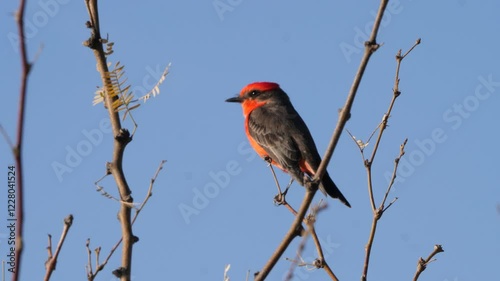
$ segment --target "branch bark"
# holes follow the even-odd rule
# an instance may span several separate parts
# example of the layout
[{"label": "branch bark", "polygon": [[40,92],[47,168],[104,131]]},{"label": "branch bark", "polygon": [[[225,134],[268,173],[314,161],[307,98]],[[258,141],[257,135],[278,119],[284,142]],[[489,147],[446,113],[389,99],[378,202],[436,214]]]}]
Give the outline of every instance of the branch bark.
[{"label": "branch bark", "polygon": [[[115,111],[112,103],[119,98],[115,96],[105,95],[104,99],[107,110],[110,117],[114,138],[112,161],[107,166],[109,171],[113,176],[118,188],[120,194],[121,204],[119,214],[119,218],[121,225],[122,237],[123,241],[122,246],[122,254],[121,267],[119,271],[119,278],[123,281],[129,281],[131,276],[132,254],[134,239],[131,221],[131,206],[133,202],[130,189],[126,180],[122,167],[123,154],[127,144],[131,141],[130,133],[127,129],[122,128],[118,112]],[[103,47],[103,41],[100,34],[99,19],[97,0],[85,0],[90,19],[86,24],[91,30],[90,38],[83,44],[92,49],[97,62],[97,68],[101,76],[102,82],[105,90],[112,84],[106,75],[109,71],[106,58]]]},{"label": "branch bark", "polygon": [[50,279],[51,275],[56,268],[57,260],[68,232],[73,222],[73,215],[69,214],[64,220],[64,225],[62,233],[54,254],[52,254],[52,250],[51,235],[49,235],[49,240],[48,251],[49,255],[48,260],[47,260],[45,265],[46,269],[46,274],[44,278],[44,281],[48,281]]},{"label": "branch bark", "polygon": [[19,45],[21,60],[21,81],[19,97],[18,113],[16,142],[12,150],[16,165],[16,227],[15,256],[16,260],[13,274],[11,280],[16,281],[20,279],[20,275],[23,247],[24,206],[23,186],[24,182],[22,149],[24,132],[25,108],[27,93],[27,87],[29,74],[31,69],[31,65],[28,61],[25,38],[24,23],[24,17],[26,4],[26,0],[19,0],[19,7],[16,13],[16,22],[18,30],[19,40]]},{"label": "branch bark", "polygon": [[433,251],[427,258],[427,259],[420,258],[417,264],[417,270],[414,276],[413,281],[417,281],[421,273],[425,270],[427,265],[431,262],[435,260],[431,259],[437,254],[443,252],[444,252],[444,250],[441,245],[438,244],[434,246],[434,250]]}]

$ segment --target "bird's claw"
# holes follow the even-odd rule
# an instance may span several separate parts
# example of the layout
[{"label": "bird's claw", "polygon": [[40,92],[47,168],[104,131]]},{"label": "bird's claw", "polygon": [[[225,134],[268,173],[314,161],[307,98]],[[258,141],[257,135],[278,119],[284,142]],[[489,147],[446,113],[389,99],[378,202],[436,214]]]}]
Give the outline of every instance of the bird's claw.
[{"label": "bird's claw", "polygon": [[265,156],[264,158],[264,162],[265,160],[268,164],[269,165],[273,164],[272,163],[272,159],[268,156]]},{"label": "bird's claw", "polygon": [[277,206],[284,205],[286,202],[285,198],[286,192],[285,190],[285,192],[277,194],[274,198],[274,204]]}]

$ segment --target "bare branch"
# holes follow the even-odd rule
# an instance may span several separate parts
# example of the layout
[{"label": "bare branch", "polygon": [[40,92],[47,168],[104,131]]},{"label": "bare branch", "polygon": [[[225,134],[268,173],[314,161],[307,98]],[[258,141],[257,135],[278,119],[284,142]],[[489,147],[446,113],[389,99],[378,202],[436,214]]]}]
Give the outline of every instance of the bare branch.
[{"label": "bare branch", "polygon": [[278,247],[260,272],[255,276],[254,280],[264,280],[269,273],[282,255],[296,236],[300,236],[300,229],[302,229],[301,224],[304,218],[309,206],[313,199],[316,191],[306,187],[306,193],[303,201],[290,229],[289,229],[284,238]]},{"label": "bare branch", "polygon": [[376,41],[377,34],[388,0],[381,0],[377,15],[373,27],[369,41],[365,42],[365,51],[356,75],[350,90],[345,104],[341,111],[336,127],[322,161],[311,183],[306,183],[306,193],[298,213],[285,237],[263,268],[254,279],[257,281],[261,281],[265,279],[291,242],[297,235],[297,229],[302,222],[318,188],[318,184],[323,176],[330,161],[341,134],[350,116],[351,109],[360,83],[371,56],[379,47]]},{"label": "bare branch", "polygon": [[[130,188],[126,180],[122,167],[123,155],[127,144],[131,141],[130,132],[122,127],[120,120],[119,113],[115,111],[113,104],[118,98],[117,96],[105,95],[104,98],[111,124],[114,138],[112,161],[108,164],[109,172],[112,174],[117,185],[120,196],[120,202],[122,202],[118,216],[121,226],[122,238],[123,242],[122,247],[121,272],[120,279],[123,281],[130,281],[132,258],[132,251],[135,238],[133,234],[131,220],[131,204],[133,201]],[[100,35],[99,18],[97,0],[85,0],[90,19],[87,23],[87,27],[91,29],[91,34],[88,40],[83,44],[93,51],[97,64],[97,68],[100,74],[104,90],[108,92],[112,85],[108,74],[109,72],[105,52],[103,48],[103,40]]]},{"label": "bare branch", "polygon": [[92,255],[92,253],[90,249],[90,239],[87,239],[86,244],[87,253],[88,259],[86,268],[87,276],[88,280],[91,281],[94,279],[94,275],[93,272],[91,259]]},{"label": "bare branch", "polygon": [[47,248],[48,254],[48,259],[45,264],[47,267],[47,263],[51,260],[53,256],[52,247],[52,238],[51,234],[48,234],[48,244]]},{"label": "bare branch", "polygon": [[421,43],[421,38],[418,38],[412,47],[403,55],[402,54],[401,60],[405,58],[415,47]]},{"label": "bare branch", "polygon": [[62,248],[64,242],[66,238],[68,232],[73,222],[73,215],[69,214],[64,220],[64,224],[62,233],[54,254],[53,256],[52,253],[52,249],[51,236],[49,233],[48,238],[49,236],[48,254],[48,259],[45,264],[46,270],[46,274],[44,278],[45,281],[47,281],[50,279],[52,272],[56,270],[56,265],[59,254]]},{"label": "bare branch", "polygon": [[148,201],[151,196],[152,196],[152,192],[154,184],[160,172],[163,168],[164,163],[166,163],[166,160],[162,160],[159,165],[153,177],[151,178],[149,187],[146,195],[143,201],[140,205],[139,208],[136,209],[136,212],[132,220],[132,224],[134,224],[139,214],[142,210]]},{"label": "bare branch", "polygon": [[396,201],[400,198],[396,197],[381,211],[384,212],[396,202]]},{"label": "bare branch", "polygon": [[[299,245],[295,259],[286,259],[292,261],[290,268],[284,280],[292,280],[294,271],[296,266],[311,266],[317,269],[324,269],[331,279],[335,281],[339,281],[331,268],[330,268],[325,259],[320,241],[317,235],[314,224],[315,224],[318,213],[323,210],[326,209],[327,205],[322,203],[322,199],[318,204],[313,207],[310,213],[304,220],[304,222],[307,226],[307,231]],[[318,254],[318,258],[314,260],[312,264],[310,264],[302,260],[301,256],[303,251],[304,250],[308,235],[312,236]]]},{"label": "bare branch", "polygon": [[20,55],[21,57],[21,82],[19,96],[17,127],[16,142],[14,147],[11,142],[9,145],[11,146],[16,165],[15,167],[16,175],[16,230],[15,253],[16,261],[11,280],[14,281],[20,280],[20,276],[23,248],[24,213],[24,195],[23,197],[24,182],[22,149],[24,132],[25,114],[25,108],[27,93],[28,78],[32,65],[28,61],[25,38],[24,21],[24,17],[26,4],[26,0],[20,0],[18,9],[15,17],[18,30]]},{"label": "bare branch", "polygon": [[[395,159],[394,163],[394,167],[390,182],[386,191],[383,199],[380,205],[380,209],[381,207],[384,211],[390,206],[387,206],[387,208],[384,208],[385,203],[394,183],[397,176],[397,172],[399,165],[401,157],[405,154],[405,149],[404,151],[405,146],[407,143],[408,139],[406,138],[404,142],[402,144],[401,143],[399,156]],[[392,204],[395,200],[394,201],[389,204],[392,205]]]},{"label": "bare branch", "polygon": [[[105,259],[104,262],[100,263],[99,262],[100,247],[96,249],[96,269],[95,273],[92,273],[92,268],[90,258],[91,253],[89,249],[89,264],[90,272],[88,269],[87,274],[88,280],[90,281],[94,280],[97,275],[107,264],[114,253],[122,242],[123,240],[122,236],[115,244],[111,249],[109,253]],[[132,217],[131,224],[133,225],[138,217],[140,213],[145,206],[149,199],[152,195],[152,191],[156,180],[160,172],[163,168],[164,163],[166,163],[166,160],[162,160],[159,165],[153,177],[151,178],[149,187],[145,197],[139,207],[134,209],[136,210],[133,219]],[[136,242],[137,237],[134,237],[134,242]]]},{"label": "bare branch", "polygon": [[434,247],[433,251],[425,260],[422,258],[420,258],[417,264],[417,269],[413,279],[413,281],[417,281],[420,275],[426,268],[428,264],[436,260],[432,258],[439,253],[444,252],[444,250],[441,245],[437,244]]},{"label": "bare branch", "polygon": [[372,30],[369,41],[365,42],[365,51],[363,56],[349,93],[345,104],[341,111],[336,127],[322,161],[316,172],[314,179],[315,182],[319,181],[322,177],[330,161],[341,134],[350,116],[351,109],[363,76],[371,56],[379,47],[379,45],[376,41],[377,34],[388,2],[388,0],[381,0],[375,21]]},{"label": "bare branch", "polygon": [[369,198],[373,214],[372,224],[368,240],[366,247],[365,260],[362,273],[361,280],[366,281],[369,265],[371,255],[371,251],[373,244],[378,222],[384,213],[397,199],[394,199],[386,208],[384,206],[395,180],[400,159],[405,153],[404,148],[407,142],[407,138],[400,147],[400,151],[399,156],[395,159],[395,163],[392,177],[384,196],[384,197],[377,209],[373,193],[372,170],[372,166],[384,132],[387,127],[388,120],[391,115],[392,110],[396,100],[401,93],[399,89],[399,76],[401,61],[421,42],[419,38],[414,45],[402,57],[400,49],[396,57],[397,62],[393,94],[388,110],[383,116],[382,121],[377,128],[378,128],[378,135],[370,159],[366,159],[364,163],[367,172],[368,190]]},{"label": "bare branch", "polygon": [[326,261],[321,244],[316,232],[315,228],[316,216],[318,212],[326,208],[326,205],[319,205],[313,208],[313,216],[308,216],[307,222],[308,230],[312,237],[319,257],[315,260],[314,265],[317,268],[323,268],[329,276],[333,281],[338,281],[338,279],[331,268]]},{"label": "bare branch", "polygon": [[292,280],[293,276],[293,272],[294,272],[296,267],[301,265],[302,263],[298,261],[301,260],[301,256],[303,251],[304,251],[308,235],[310,234],[310,232],[306,232],[305,235],[302,235],[303,237],[298,247],[296,257],[295,259],[291,260],[291,265],[289,269],[285,278],[285,281],[289,281]]}]

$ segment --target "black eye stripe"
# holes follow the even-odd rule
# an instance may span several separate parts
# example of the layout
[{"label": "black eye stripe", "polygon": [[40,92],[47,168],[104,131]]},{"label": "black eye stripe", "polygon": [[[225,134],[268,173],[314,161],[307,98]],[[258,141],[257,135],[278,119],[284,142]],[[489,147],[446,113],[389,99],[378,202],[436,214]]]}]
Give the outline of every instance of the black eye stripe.
[{"label": "black eye stripe", "polygon": [[250,92],[249,95],[251,97],[255,97],[259,95],[260,93],[260,91],[254,90]]}]

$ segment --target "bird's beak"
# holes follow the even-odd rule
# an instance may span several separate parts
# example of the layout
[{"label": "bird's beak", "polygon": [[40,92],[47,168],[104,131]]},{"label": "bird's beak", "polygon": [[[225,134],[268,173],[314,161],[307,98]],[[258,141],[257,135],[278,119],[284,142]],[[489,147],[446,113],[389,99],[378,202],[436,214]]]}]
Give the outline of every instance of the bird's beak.
[{"label": "bird's beak", "polygon": [[233,102],[242,103],[243,101],[243,99],[238,96],[237,97],[233,97],[233,98],[226,99],[226,102]]}]

